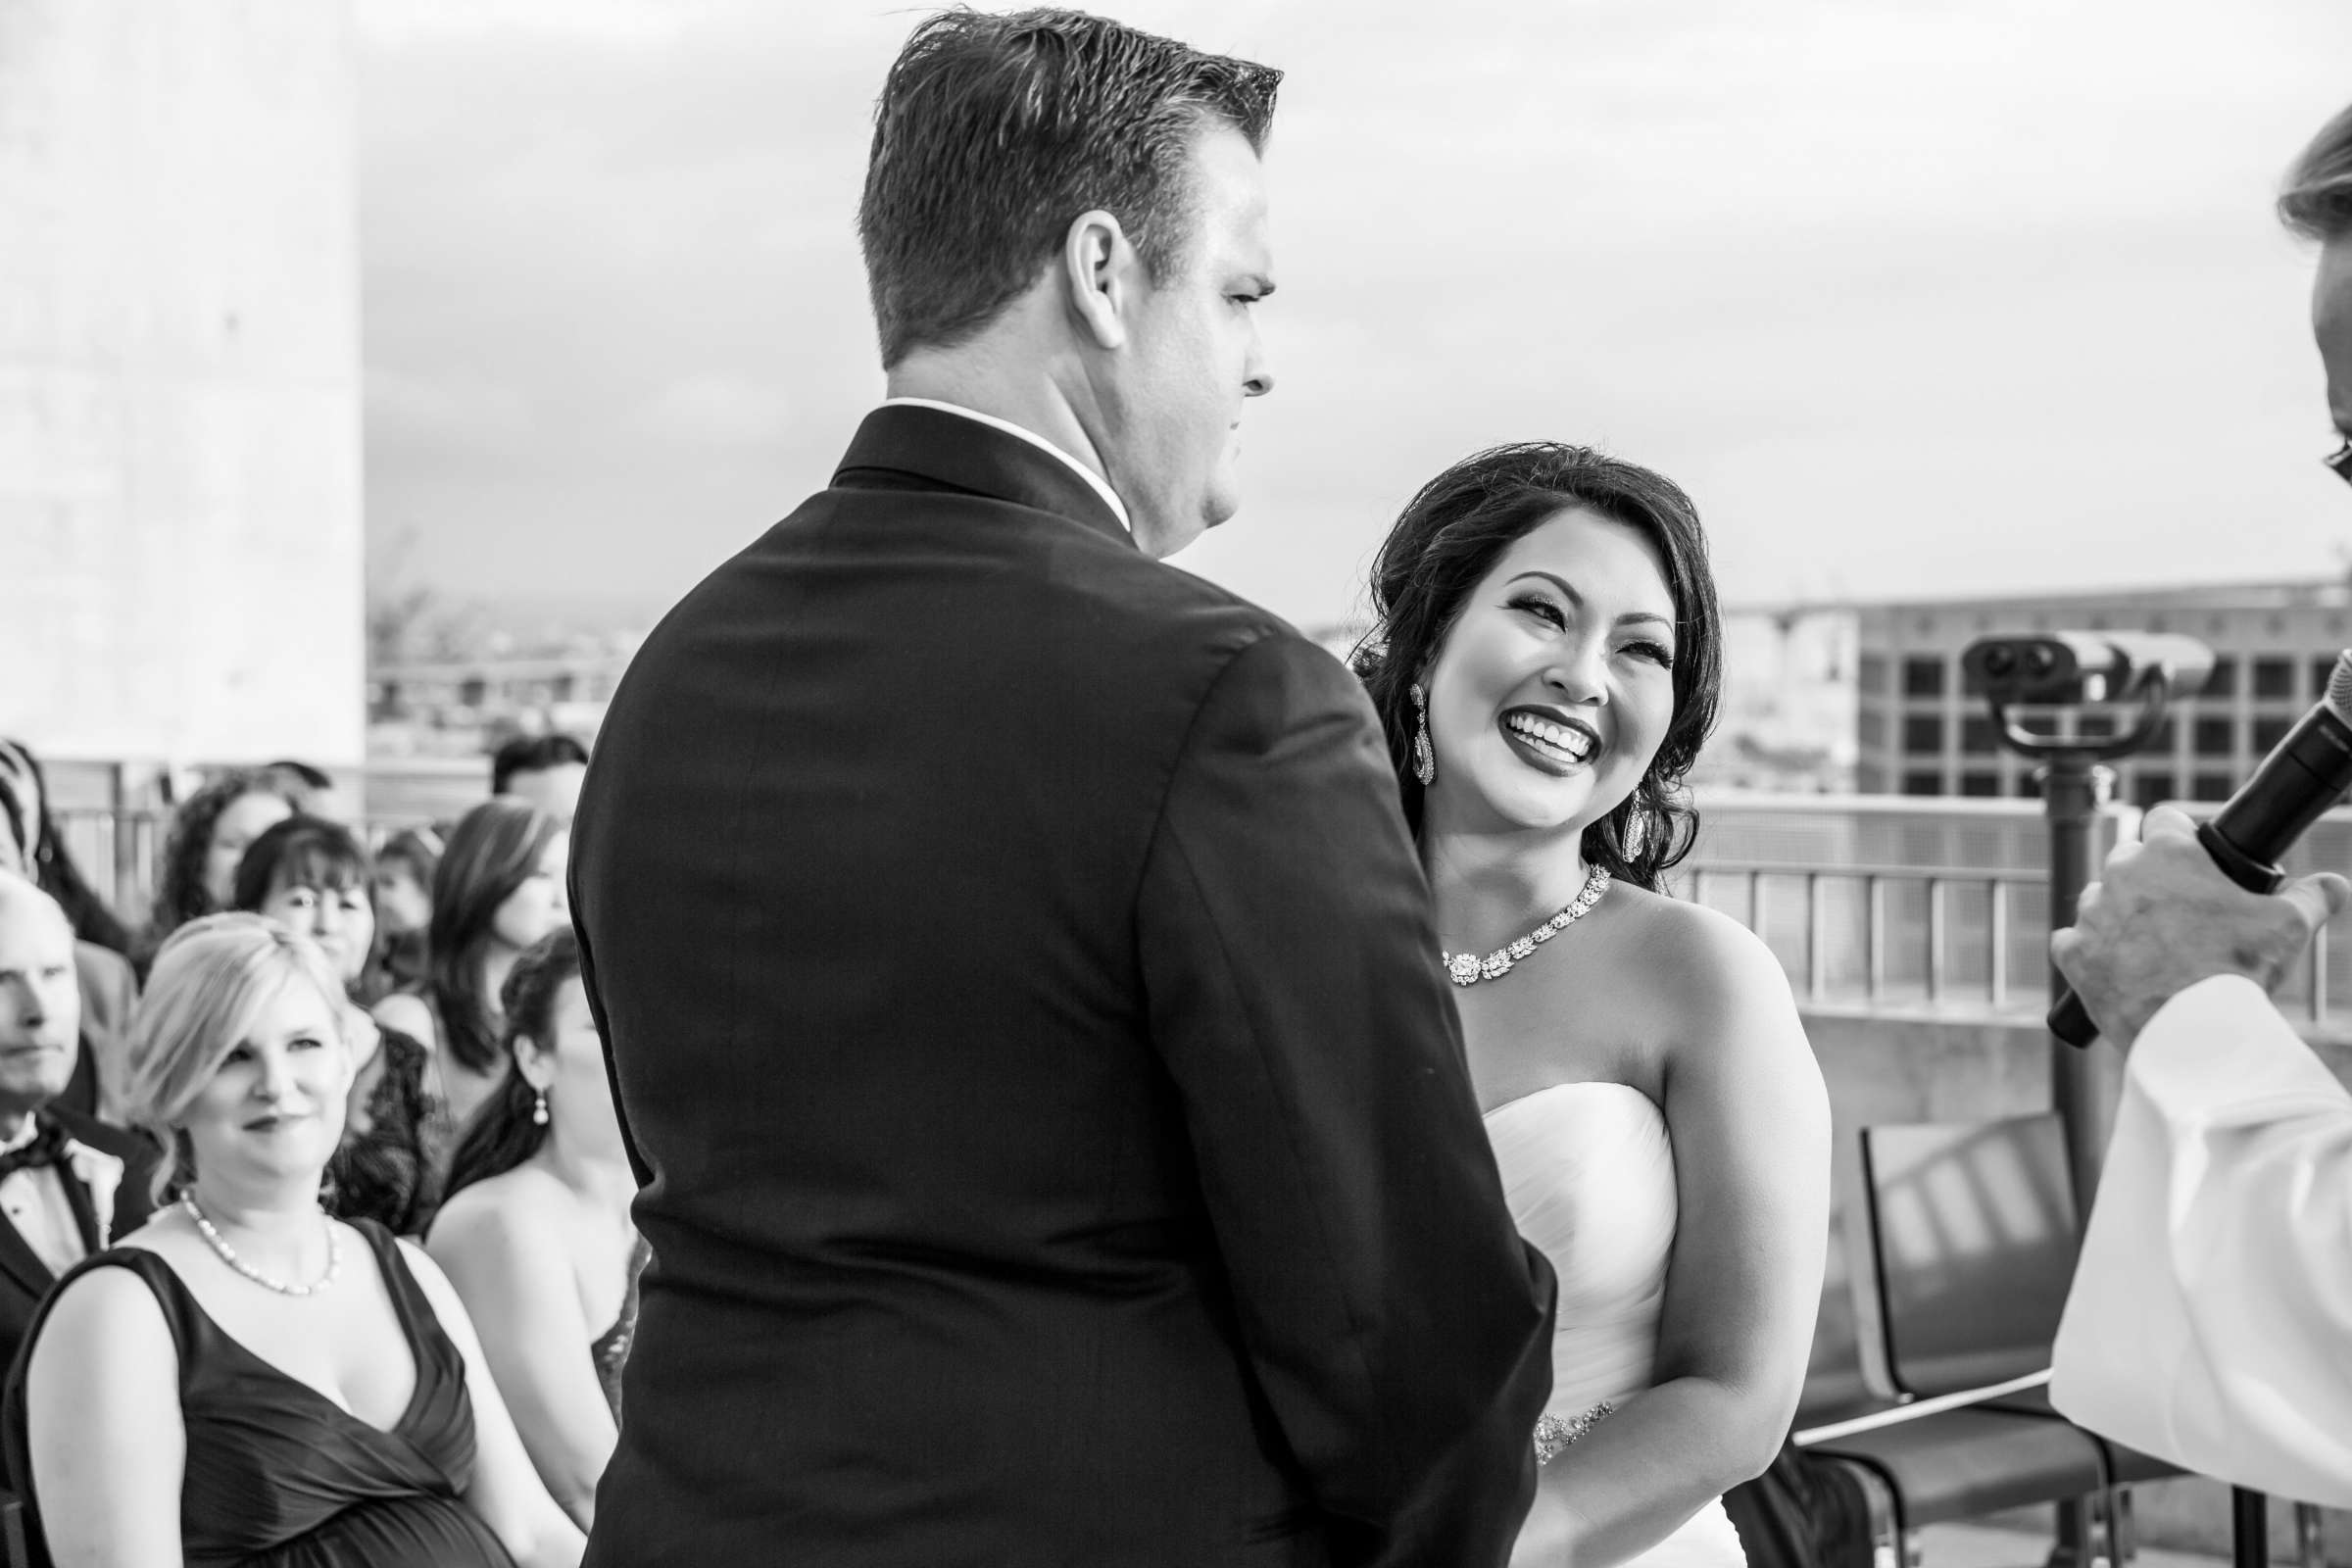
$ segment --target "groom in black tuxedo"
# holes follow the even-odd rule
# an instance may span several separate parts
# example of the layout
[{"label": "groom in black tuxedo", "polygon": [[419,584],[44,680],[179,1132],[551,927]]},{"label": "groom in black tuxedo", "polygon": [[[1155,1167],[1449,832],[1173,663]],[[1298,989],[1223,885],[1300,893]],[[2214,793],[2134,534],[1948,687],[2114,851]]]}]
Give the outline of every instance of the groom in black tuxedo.
[{"label": "groom in black tuxedo", "polygon": [[1531,1432],[1548,1391],[1551,1276],[1514,1232],[1475,1105],[1383,742],[1364,695],[1338,662],[1274,616],[1158,561],[1236,511],[1236,435],[1246,400],[1273,386],[1252,312],[1273,288],[1260,163],[1279,74],[1071,13],[953,14],[919,24],[883,88],[859,223],[890,386],[824,489],[702,583],[645,642],[609,710],[574,823],[571,908],[642,1193],[636,1211],[655,1253],[587,1559],[594,1566],[734,1563],[900,1565],[1500,1564],[1532,1496]]},{"label": "groom in black tuxedo", "polygon": [[145,1140],[54,1103],[73,1080],[76,1061],[83,1054],[74,939],[66,914],[48,895],[16,873],[0,869],[0,1356],[12,1363],[43,1297],[68,1268],[142,1223],[152,1207],[148,1183],[160,1152]]}]

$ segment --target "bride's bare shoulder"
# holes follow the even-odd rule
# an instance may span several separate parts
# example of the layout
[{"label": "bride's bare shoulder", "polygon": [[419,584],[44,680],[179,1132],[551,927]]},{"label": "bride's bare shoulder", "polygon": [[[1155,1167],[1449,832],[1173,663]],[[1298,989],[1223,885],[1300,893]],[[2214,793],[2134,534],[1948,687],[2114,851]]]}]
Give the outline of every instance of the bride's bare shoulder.
[{"label": "bride's bare shoulder", "polygon": [[1738,920],[1708,906],[1627,884],[1612,886],[1608,898],[1621,901],[1624,959],[1629,977],[1651,996],[1677,999],[1678,1008],[1695,1016],[1720,1015],[1726,1008],[1746,1014],[1757,1008],[1793,1011],[1793,998],[1783,966],[1764,941]]}]

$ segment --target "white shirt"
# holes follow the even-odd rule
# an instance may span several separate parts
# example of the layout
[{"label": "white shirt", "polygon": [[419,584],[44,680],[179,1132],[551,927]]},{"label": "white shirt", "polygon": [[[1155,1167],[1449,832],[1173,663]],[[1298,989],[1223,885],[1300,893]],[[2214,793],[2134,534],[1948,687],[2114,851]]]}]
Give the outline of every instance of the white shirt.
[{"label": "white shirt", "polygon": [[2053,1357],[2052,1403],[2070,1419],[2129,1446],[2244,1487],[2298,1500],[2352,1507],[2352,1093],[2347,1093],[2251,980],[2223,976],[2187,988],[2166,1004],[2138,1036],[2131,1054],[2117,1123]]},{"label": "white shirt", "polygon": [[[16,1171],[0,1179],[0,1209],[31,1250],[54,1274],[62,1275],[86,1255],[79,1231],[62,1184],[65,1176],[61,1165]],[[37,1131],[35,1117],[27,1113],[15,1136],[0,1144],[0,1152],[12,1152],[32,1143]]]},{"label": "white shirt", "polygon": [[977,421],[1023,440],[1050,454],[1067,466],[1091,486],[1111,510],[1123,528],[1132,533],[1132,522],[1124,504],[1103,478],[1073,456],[1038,433],[995,416],[943,401],[913,397],[890,397],[880,407],[917,407],[955,415]]}]

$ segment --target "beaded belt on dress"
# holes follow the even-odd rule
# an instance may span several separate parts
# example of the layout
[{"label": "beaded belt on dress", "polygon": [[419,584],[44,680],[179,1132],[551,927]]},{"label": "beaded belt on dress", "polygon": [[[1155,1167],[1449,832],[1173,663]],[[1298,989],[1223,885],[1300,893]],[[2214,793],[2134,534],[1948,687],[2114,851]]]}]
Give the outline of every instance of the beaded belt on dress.
[{"label": "beaded belt on dress", "polygon": [[1613,1404],[1603,1399],[1572,1419],[1546,1413],[1538,1420],[1534,1432],[1534,1446],[1539,1465],[1546,1464],[1584,1436],[1599,1421],[1613,1411]]}]

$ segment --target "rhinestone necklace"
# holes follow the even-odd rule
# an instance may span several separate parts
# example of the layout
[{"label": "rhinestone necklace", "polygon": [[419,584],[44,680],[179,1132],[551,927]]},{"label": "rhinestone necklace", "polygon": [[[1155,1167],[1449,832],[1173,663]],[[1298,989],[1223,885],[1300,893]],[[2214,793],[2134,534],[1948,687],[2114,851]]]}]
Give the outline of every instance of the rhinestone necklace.
[{"label": "rhinestone necklace", "polygon": [[1612,881],[1611,873],[1604,867],[1594,867],[1576,899],[1531,932],[1483,957],[1471,953],[1440,955],[1451,981],[1458,987],[1467,987],[1485,980],[1493,980],[1509,971],[1520,960],[1588,912],[1595,905]]},{"label": "rhinestone necklace", "polygon": [[183,1196],[181,1204],[213,1250],[238,1274],[273,1292],[292,1297],[308,1297],[322,1291],[333,1283],[339,1270],[340,1250],[333,1221],[320,1214],[326,1227],[327,1258],[324,1270],[318,1279],[309,1284],[291,1284],[262,1273],[239,1256],[201,1210],[191,1193]]}]

